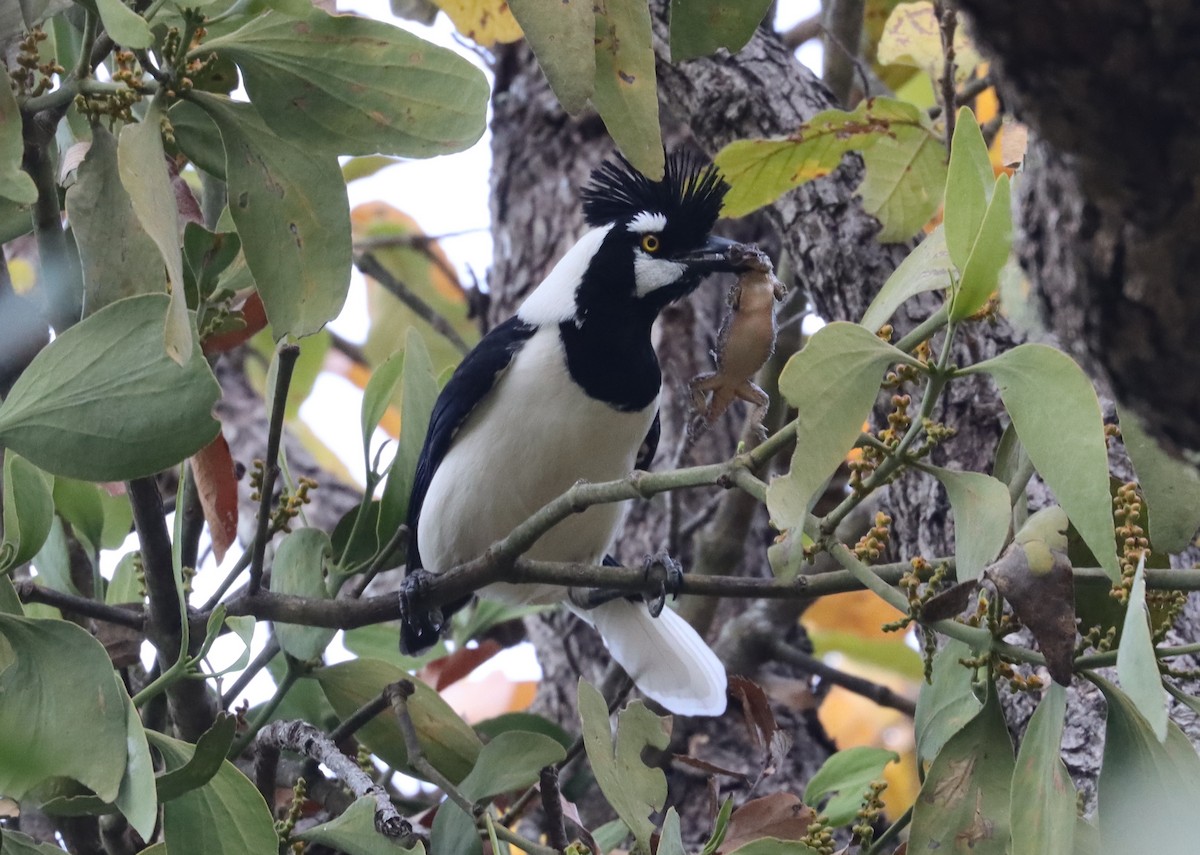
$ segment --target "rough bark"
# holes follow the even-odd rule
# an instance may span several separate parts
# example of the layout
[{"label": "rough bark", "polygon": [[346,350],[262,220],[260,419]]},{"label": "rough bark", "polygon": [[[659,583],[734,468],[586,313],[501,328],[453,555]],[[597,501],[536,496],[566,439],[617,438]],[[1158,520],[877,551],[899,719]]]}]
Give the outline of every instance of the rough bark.
[{"label": "rough bark", "polygon": [[1020,254],[1051,327],[1094,374],[1106,380],[1117,398],[1138,412],[1154,432],[1188,451],[1200,448],[1200,352],[1193,343],[1200,312],[1193,276],[1200,262],[1200,244],[1193,238],[1200,202],[1196,189],[1200,170],[1200,106],[1194,97],[1200,86],[1200,6],[1181,0],[1146,5],[1107,0],[1088,5],[1084,22],[1079,4],[1050,0],[1013,15],[1000,5],[972,0],[960,0],[972,17],[978,39],[997,61],[1005,102],[1041,139],[1019,184]]}]

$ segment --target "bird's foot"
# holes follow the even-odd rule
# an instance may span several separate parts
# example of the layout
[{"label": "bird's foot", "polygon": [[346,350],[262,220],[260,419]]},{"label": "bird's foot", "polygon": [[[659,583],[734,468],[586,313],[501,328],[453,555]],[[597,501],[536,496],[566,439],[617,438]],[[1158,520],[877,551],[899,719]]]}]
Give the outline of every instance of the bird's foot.
[{"label": "bird's foot", "polygon": [[585,611],[593,609],[612,601],[627,596],[622,592],[609,589],[573,587],[568,590],[568,600],[576,607]]},{"label": "bird's foot", "polygon": [[650,614],[657,619],[665,606],[667,595],[677,599],[683,580],[683,569],[681,564],[673,559],[669,554],[664,551],[646,558],[644,564],[644,572],[647,584],[646,592],[643,596]]},{"label": "bird's foot", "polygon": [[401,651],[407,655],[412,655],[431,646],[437,642],[445,625],[446,620],[443,610],[436,606],[430,608],[427,604],[427,591],[430,574],[424,570],[416,570],[408,573],[403,580],[399,593],[401,618],[401,636],[400,643]]}]

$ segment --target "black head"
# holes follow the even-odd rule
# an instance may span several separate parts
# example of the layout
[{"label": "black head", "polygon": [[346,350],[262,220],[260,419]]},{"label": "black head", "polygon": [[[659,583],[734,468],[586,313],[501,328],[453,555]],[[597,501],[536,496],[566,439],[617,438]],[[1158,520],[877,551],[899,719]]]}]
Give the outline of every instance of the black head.
[{"label": "black head", "polygon": [[601,247],[594,257],[583,290],[578,296],[582,304],[632,299],[651,315],[693,290],[707,273],[738,268],[728,255],[733,243],[709,236],[729,187],[715,167],[687,153],[677,152],[667,158],[663,178],[656,182],[646,177],[621,156],[596,168],[582,197],[586,222],[593,227],[609,227]]}]

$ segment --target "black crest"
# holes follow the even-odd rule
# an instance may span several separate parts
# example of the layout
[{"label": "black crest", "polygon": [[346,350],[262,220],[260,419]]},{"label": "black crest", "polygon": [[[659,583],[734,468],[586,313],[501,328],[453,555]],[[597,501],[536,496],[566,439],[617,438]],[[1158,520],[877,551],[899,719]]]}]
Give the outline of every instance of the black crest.
[{"label": "black crest", "polygon": [[618,153],[616,162],[607,161],[593,171],[590,182],[583,192],[583,208],[587,224],[593,227],[629,219],[644,211],[662,213],[675,228],[696,235],[699,240],[709,232],[718,218],[724,197],[730,189],[714,165],[702,161],[689,153],[677,151],[666,159],[664,178],[660,181],[651,181]]}]

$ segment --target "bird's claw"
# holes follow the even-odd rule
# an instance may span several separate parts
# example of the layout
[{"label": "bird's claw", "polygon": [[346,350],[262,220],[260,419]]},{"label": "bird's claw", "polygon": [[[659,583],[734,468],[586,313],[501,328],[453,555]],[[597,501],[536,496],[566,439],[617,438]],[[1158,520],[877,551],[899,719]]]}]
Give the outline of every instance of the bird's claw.
[{"label": "bird's claw", "polygon": [[664,551],[647,557],[644,564],[644,570],[647,586],[644,598],[651,616],[658,618],[665,606],[667,595],[677,599],[683,580],[683,566]]},{"label": "bird's claw", "polygon": [[426,605],[429,573],[423,570],[416,570],[408,573],[403,580],[399,593],[401,620],[401,651],[407,655],[414,654],[435,644],[439,638],[446,622],[443,610],[438,606],[430,607]]}]

